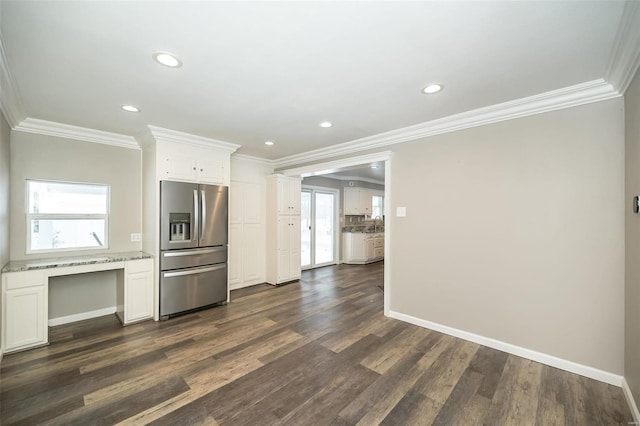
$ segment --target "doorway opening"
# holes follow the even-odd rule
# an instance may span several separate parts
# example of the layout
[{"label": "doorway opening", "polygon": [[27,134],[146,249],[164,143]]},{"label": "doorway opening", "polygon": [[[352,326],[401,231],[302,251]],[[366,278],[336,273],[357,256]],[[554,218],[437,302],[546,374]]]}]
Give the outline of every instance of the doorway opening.
[{"label": "doorway opening", "polygon": [[337,225],[338,190],[327,188],[303,187],[301,195],[301,269],[308,269],[335,264],[337,263],[336,237]]}]

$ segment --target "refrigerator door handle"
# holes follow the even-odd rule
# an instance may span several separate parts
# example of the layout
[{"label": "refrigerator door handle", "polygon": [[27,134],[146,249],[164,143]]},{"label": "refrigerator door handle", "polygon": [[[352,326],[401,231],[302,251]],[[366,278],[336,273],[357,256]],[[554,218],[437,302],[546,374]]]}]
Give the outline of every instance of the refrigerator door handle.
[{"label": "refrigerator door handle", "polygon": [[164,278],[168,278],[182,276],[192,275],[209,272],[226,268],[227,267],[226,263],[214,266],[202,268],[192,269],[174,272],[164,272],[163,275]]},{"label": "refrigerator door handle", "polygon": [[194,241],[198,241],[199,219],[199,209],[198,196],[197,189],[193,189],[193,196],[194,218],[194,226],[193,239]]},{"label": "refrigerator door handle", "polygon": [[202,215],[200,231],[200,240],[204,239],[205,225],[207,222],[207,216],[206,211],[207,213],[206,200],[205,191],[201,189],[201,213]]},{"label": "refrigerator door handle", "polygon": [[196,250],[182,251],[178,251],[164,252],[162,256],[166,258],[171,257],[179,257],[196,255],[205,254],[209,254],[224,251],[228,248],[225,247],[216,247],[218,248],[204,249]]}]

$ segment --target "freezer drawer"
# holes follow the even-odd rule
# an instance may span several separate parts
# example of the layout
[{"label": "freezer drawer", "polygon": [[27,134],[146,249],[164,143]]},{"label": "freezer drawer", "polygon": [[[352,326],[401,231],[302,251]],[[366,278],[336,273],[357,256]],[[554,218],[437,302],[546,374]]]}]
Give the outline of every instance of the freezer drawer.
[{"label": "freezer drawer", "polygon": [[160,316],[165,316],[225,301],[227,297],[227,263],[216,265],[172,271],[161,272],[160,285]]},{"label": "freezer drawer", "polygon": [[227,246],[221,246],[219,247],[212,247],[182,250],[161,251],[160,266],[161,271],[165,271],[207,265],[223,263],[227,262]]}]

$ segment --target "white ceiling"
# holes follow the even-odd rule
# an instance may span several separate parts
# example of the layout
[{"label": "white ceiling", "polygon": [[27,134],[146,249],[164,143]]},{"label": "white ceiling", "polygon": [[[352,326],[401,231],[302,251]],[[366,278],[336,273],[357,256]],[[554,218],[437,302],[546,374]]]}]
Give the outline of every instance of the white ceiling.
[{"label": "white ceiling", "polygon": [[[435,2],[172,2],[2,1],[0,5],[0,29],[7,63],[26,116],[39,119],[135,136],[144,132],[148,124],[243,145],[239,152],[270,159],[277,159],[483,107],[605,77],[625,3],[613,1]],[[152,53],[161,50],[176,53],[185,65],[177,70],[154,63]],[[436,95],[422,95],[420,89],[429,82],[443,82],[446,90]],[[140,106],[141,113],[126,113],[119,108],[125,103]],[[329,130],[317,126],[325,119],[335,123]],[[275,140],[276,146],[265,147],[264,140]]]}]

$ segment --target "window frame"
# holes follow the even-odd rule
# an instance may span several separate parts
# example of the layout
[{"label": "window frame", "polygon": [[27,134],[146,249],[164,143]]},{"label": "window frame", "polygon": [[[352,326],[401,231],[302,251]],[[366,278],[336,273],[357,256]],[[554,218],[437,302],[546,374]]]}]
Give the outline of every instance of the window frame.
[{"label": "window frame", "polygon": [[[102,183],[67,181],[40,179],[25,179],[25,208],[26,254],[38,254],[72,252],[109,249],[110,217],[111,185]],[[30,213],[30,182],[62,184],[73,185],[98,186],[106,188],[106,213],[102,214],[85,214],[63,213]],[[89,246],[43,249],[31,249],[32,222],[35,220],[104,220],[104,240],[102,246]]]}]

